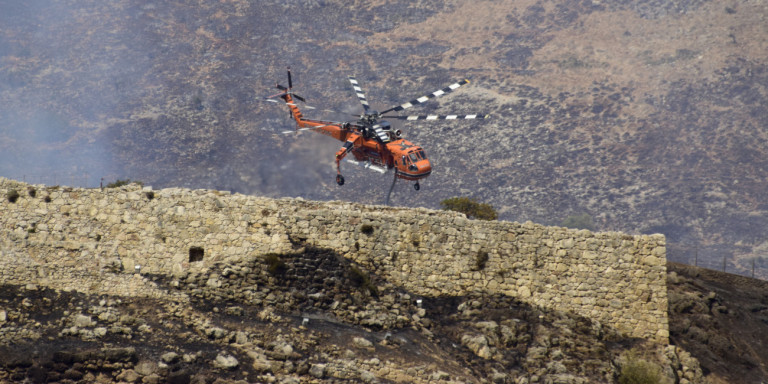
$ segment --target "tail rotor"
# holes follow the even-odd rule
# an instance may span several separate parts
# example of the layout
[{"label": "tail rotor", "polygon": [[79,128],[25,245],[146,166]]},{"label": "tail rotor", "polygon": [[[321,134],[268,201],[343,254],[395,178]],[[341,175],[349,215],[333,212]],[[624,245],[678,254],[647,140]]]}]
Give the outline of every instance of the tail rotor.
[{"label": "tail rotor", "polygon": [[290,69],[290,67],[287,68],[288,81],[289,85],[289,89],[292,88],[292,77]]},{"label": "tail rotor", "polygon": [[297,99],[303,102],[307,102],[305,98],[292,92],[292,88],[293,86],[292,81],[292,77],[290,68],[289,66],[287,70],[288,82],[288,87],[283,86],[279,84],[276,84],[276,88],[281,90],[283,93],[275,96],[278,96],[291,95],[292,97]]}]

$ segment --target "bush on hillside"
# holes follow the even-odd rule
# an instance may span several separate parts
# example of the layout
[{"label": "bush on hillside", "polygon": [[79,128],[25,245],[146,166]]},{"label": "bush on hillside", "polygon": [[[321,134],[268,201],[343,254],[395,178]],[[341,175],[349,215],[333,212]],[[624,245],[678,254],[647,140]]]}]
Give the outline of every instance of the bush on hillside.
[{"label": "bush on hillside", "polygon": [[368,224],[363,224],[362,226],[361,224],[360,230],[363,234],[370,235],[373,233],[374,229],[374,228],[372,225]]},{"label": "bush on hillside", "polygon": [[273,253],[269,253],[264,256],[264,260],[267,265],[267,269],[270,274],[275,275],[281,275],[285,273],[288,268],[285,262],[281,258],[279,254]]},{"label": "bush on hillside", "polygon": [[485,269],[488,259],[489,261],[489,256],[487,252],[481,251],[476,254],[475,258],[475,262],[473,270],[476,271],[480,271],[484,269]]},{"label": "bush on hillside", "polygon": [[6,197],[9,202],[14,203],[17,201],[20,196],[20,195],[16,189],[11,189],[6,193]]},{"label": "bush on hillside", "polygon": [[359,268],[353,265],[349,268],[348,272],[348,277],[353,284],[367,292],[374,297],[378,297],[378,289],[373,283],[369,275],[363,271]]},{"label": "bush on hillside", "polygon": [[442,201],[441,204],[443,210],[447,210],[459,212],[465,214],[469,219],[491,220],[495,220],[498,218],[498,214],[494,208],[490,204],[480,203],[474,199],[467,197],[454,197]]},{"label": "bush on hillside", "polygon": [[107,188],[115,188],[127,185],[132,183],[136,183],[137,184],[142,185],[143,183],[139,181],[132,181],[129,179],[121,180],[119,179],[114,182],[110,183],[105,186]]},{"label": "bush on hillside", "polygon": [[576,215],[572,215],[566,218],[561,224],[560,226],[575,229],[584,229],[594,231],[595,227],[592,217],[586,213]]},{"label": "bush on hillside", "polygon": [[625,364],[622,365],[620,375],[618,380],[619,384],[658,384],[665,383],[661,368],[656,364],[631,356],[629,356]]}]

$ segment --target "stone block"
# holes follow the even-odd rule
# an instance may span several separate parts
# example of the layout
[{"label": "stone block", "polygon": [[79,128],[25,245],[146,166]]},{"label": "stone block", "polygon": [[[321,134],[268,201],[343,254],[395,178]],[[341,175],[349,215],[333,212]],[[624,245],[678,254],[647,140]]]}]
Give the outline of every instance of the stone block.
[{"label": "stone block", "polygon": [[517,297],[521,299],[526,299],[531,297],[531,293],[530,289],[526,286],[522,286],[517,288]]}]

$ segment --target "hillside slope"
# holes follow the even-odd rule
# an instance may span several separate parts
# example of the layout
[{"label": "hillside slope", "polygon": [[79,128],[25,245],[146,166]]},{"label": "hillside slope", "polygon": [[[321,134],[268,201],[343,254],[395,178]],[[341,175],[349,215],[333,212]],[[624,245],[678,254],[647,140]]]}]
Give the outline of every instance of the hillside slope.
[{"label": "hillside slope", "polygon": [[671,342],[684,348],[699,360],[711,383],[751,383],[764,382],[768,377],[768,301],[768,283],[762,281],[706,269],[672,263],[668,265],[669,272],[670,324]]},{"label": "hillside slope", "polygon": [[473,82],[458,92],[414,112],[492,113],[492,121],[402,125],[409,139],[425,146],[435,168],[419,194],[403,183],[395,188],[394,205],[434,207],[447,196],[468,195],[498,207],[503,219],[558,224],[569,215],[588,212],[600,230],[667,234],[675,260],[728,260],[728,271],[742,271],[762,254],[768,222],[766,134],[768,82],[765,18],[768,8],[764,2],[667,1],[633,0],[613,2],[534,0],[348,2],[334,1],[234,1],[191,4],[180,2],[60,0],[55,2],[0,2],[0,115],[0,175],[53,185],[130,178],[154,185],[221,189],[253,194],[382,203],[390,179],[345,166],[348,183],[341,189],[334,184],[333,154],[341,144],[307,132],[293,136],[278,133],[293,126],[283,109],[257,100],[273,93],[272,84],[284,81],[285,66],[293,66],[296,88],[315,106],[345,112],[334,114],[312,111],[312,117],[342,120],[361,112],[345,76],[356,74],[375,108],[387,108],[467,77]]}]

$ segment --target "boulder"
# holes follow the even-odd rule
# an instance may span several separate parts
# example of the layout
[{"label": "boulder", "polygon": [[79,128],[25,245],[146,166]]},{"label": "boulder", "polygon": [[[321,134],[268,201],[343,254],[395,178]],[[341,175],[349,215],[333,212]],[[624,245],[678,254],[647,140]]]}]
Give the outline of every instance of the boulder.
[{"label": "boulder", "polygon": [[91,317],[86,315],[79,314],[74,317],[74,326],[78,327],[79,328],[89,327],[93,325],[93,322]]},{"label": "boulder", "polygon": [[141,377],[141,375],[134,370],[132,369],[127,369],[122,372],[117,376],[117,380],[120,381],[130,383],[138,382]]},{"label": "boulder", "polygon": [[248,336],[245,332],[241,331],[237,331],[235,335],[235,343],[238,344],[242,345],[247,343],[248,341]]},{"label": "boulder", "polygon": [[248,351],[247,353],[249,357],[253,360],[252,366],[255,370],[260,371],[268,372],[272,370],[272,363],[265,354],[255,351]]},{"label": "boulder", "polygon": [[157,372],[158,368],[158,364],[152,361],[146,360],[142,360],[135,365],[134,370],[138,373],[144,376],[148,376],[152,374]]},{"label": "boulder", "polygon": [[162,378],[159,374],[155,373],[152,374],[144,377],[142,381],[145,384],[160,384],[162,380]]},{"label": "boulder", "polygon": [[164,363],[169,364],[173,364],[179,361],[181,356],[177,353],[172,351],[166,353],[161,356],[161,359]]},{"label": "boulder", "polygon": [[228,370],[231,369],[235,369],[239,364],[238,360],[235,357],[228,354],[219,353],[213,362],[215,368]]},{"label": "boulder", "polygon": [[450,376],[451,375],[446,372],[442,371],[437,371],[433,373],[432,372],[431,379],[434,381],[445,381],[450,380]]},{"label": "boulder", "polygon": [[372,373],[368,371],[361,371],[360,373],[360,377],[361,381],[367,383],[371,383],[376,381],[376,376]]},{"label": "boulder", "polygon": [[492,356],[492,351],[488,344],[488,340],[485,335],[480,335],[472,336],[474,335],[465,334],[461,340],[462,344],[474,352],[478,356],[485,359],[490,359]]},{"label": "boulder", "polygon": [[272,352],[268,354],[273,358],[281,360],[285,360],[291,358],[294,352],[293,346],[285,341],[277,341],[272,348]]},{"label": "boulder", "polygon": [[312,364],[309,370],[309,374],[314,377],[321,379],[325,376],[326,370],[326,365],[324,364]]},{"label": "boulder", "polygon": [[103,350],[104,354],[106,360],[112,362],[133,362],[137,361],[137,354],[135,348],[131,347],[126,347],[124,348],[107,348]]},{"label": "boulder", "polygon": [[362,337],[354,337],[353,340],[353,344],[358,347],[361,348],[372,348],[374,344],[370,341]]}]

